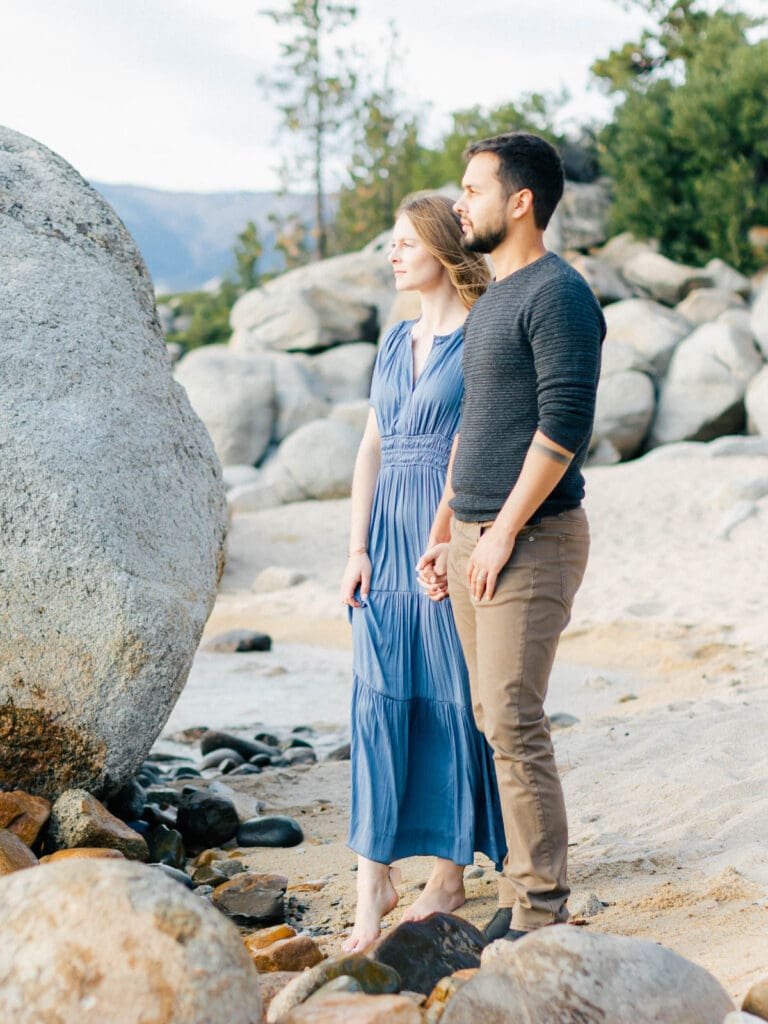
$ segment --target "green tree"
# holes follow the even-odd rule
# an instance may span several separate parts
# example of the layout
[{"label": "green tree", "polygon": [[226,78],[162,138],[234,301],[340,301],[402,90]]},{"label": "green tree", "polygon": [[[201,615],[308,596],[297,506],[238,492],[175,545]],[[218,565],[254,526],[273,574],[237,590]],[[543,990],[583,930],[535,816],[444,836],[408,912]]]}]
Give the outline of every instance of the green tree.
[{"label": "green tree", "polygon": [[293,161],[284,161],[282,171],[285,184],[303,175],[308,163],[311,170],[315,202],[314,225],[315,256],[320,259],[327,255],[328,241],[326,201],[326,181],[329,150],[346,124],[355,94],[357,79],[354,70],[349,67],[349,55],[337,48],[328,56],[329,39],[335,31],[350,24],[358,14],[354,6],[325,0],[289,0],[285,8],[263,10],[261,14],[292,31],[291,38],[280,45],[281,67],[273,76],[262,76],[261,80],[268,90],[283,98],[279,105],[284,129],[293,136],[296,143]]},{"label": "green tree", "polygon": [[259,285],[261,277],[257,266],[263,255],[263,245],[257,224],[251,220],[239,234],[233,252],[235,267],[235,285],[240,293],[253,289]]},{"label": "green tree", "polygon": [[721,10],[702,12],[696,0],[678,0],[655,6],[664,10],[657,31],[645,31],[639,41],[627,44],[593,66],[593,70],[621,100],[613,119],[600,135],[602,164],[615,183],[615,198],[611,215],[612,230],[629,230],[641,237],[657,237],[664,252],[672,258],[701,264],[716,255],[747,271],[756,265],[748,241],[748,229],[756,223],[768,223],[768,39],[750,43],[747,31],[757,23],[742,13]]}]

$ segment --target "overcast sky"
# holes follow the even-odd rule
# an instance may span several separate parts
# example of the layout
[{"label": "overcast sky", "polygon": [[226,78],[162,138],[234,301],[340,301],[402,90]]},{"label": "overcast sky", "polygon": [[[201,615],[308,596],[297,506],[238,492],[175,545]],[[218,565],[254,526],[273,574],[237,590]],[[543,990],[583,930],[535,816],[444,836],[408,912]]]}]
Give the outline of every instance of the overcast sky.
[{"label": "overcast sky", "polygon": [[[3,0],[0,72],[0,123],[32,136],[63,155],[88,179],[178,190],[208,191],[276,188],[280,146],[276,133],[277,120],[255,79],[276,66],[280,33],[258,10],[284,4],[277,0]],[[637,10],[626,12],[616,0],[359,0],[355,36],[366,50],[379,55],[387,48],[390,18],[397,24],[405,54],[392,79],[406,104],[425,107],[427,131],[439,132],[449,111],[476,104],[496,105],[531,91],[557,92],[565,86],[574,98],[563,115],[579,122],[607,115],[607,101],[588,73],[591,61],[638,34],[645,20]],[[743,9],[766,10],[766,0],[744,0]]]}]

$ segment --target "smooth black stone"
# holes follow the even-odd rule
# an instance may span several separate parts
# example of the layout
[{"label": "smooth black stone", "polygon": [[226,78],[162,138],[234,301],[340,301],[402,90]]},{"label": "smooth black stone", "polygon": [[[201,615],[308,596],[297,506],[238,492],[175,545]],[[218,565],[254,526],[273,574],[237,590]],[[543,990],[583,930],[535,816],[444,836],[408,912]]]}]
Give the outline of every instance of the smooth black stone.
[{"label": "smooth black stone", "polygon": [[119,790],[108,799],[107,808],[111,813],[125,822],[141,818],[143,809],[147,799],[144,787],[135,778],[130,780]]},{"label": "smooth black stone", "polygon": [[143,767],[149,767],[158,770],[158,765],[162,764],[191,762],[191,758],[185,756],[156,751],[153,751],[143,763]]},{"label": "smooth black stone", "polygon": [[299,725],[292,728],[291,733],[294,735],[300,734],[311,735],[315,735],[315,729],[312,727],[304,725]]},{"label": "smooth black stone", "polygon": [[209,864],[196,868],[192,876],[195,885],[209,885],[214,888],[223,882],[228,880],[229,876],[222,872],[217,864]]},{"label": "smooth black stone", "polygon": [[153,863],[148,865],[161,871],[178,882],[190,889],[194,888],[194,884],[191,878],[185,872],[165,863]]},{"label": "smooth black stone", "polygon": [[177,830],[170,828],[163,824],[159,824],[154,826],[146,837],[149,849],[150,860],[155,863],[161,863],[179,869],[183,869],[186,858],[186,854],[182,836]]},{"label": "smooth black stone", "polygon": [[264,754],[258,754],[249,759],[249,763],[253,766],[260,768],[266,767],[271,764],[272,758],[270,755]]},{"label": "smooth black stone", "polygon": [[206,756],[215,751],[225,749],[237,752],[244,760],[261,753],[272,754],[274,750],[255,740],[236,736],[230,733],[210,729],[202,738],[200,744],[201,753]]},{"label": "smooth black stone", "polygon": [[162,805],[178,806],[180,798],[180,794],[177,790],[167,787],[150,787],[147,791],[147,801],[163,806]]},{"label": "smooth black stone", "polygon": [[231,758],[227,758],[221,762],[218,766],[219,771],[223,774],[229,774],[243,764],[242,759],[235,760]]},{"label": "smooth black stone", "polygon": [[351,744],[348,742],[342,744],[330,752],[325,759],[327,761],[345,761],[350,760],[351,754]]},{"label": "smooth black stone", "polygon": [[141,818],[152,826],[163,825],[169,828],[176,828],[177,816],[175,808],[164,811],[156,805],[152,803],[147,803],[142,812]]},{"label": "smooth black stone", "polygon": [[236,840],[239,846],[290,847],[300,844],[304,840],[303,832],[299,824],[294,819],[287,816],[267,816],[249,819],[238,827],[236,834]]},{"label": "smooth black stone", "polygon": [[244,758],[239,752],[232,748],[228,747],[222,747],[212,750],[206,754],[200,763],[200,768],[204,769],[212,767],[217,767],[225,760],[232,760],[237,765],[243,763]]},{"label": "smooth black stone", "polygon": [[184,766],[174,771],[174,779],[198,778],[202,778],[200,771],[194,768],[186,766]]},{"label": "smooth black stone", "polygon": [[145,839],[152,827],[150,823],[143,820],[128,821],[126,823],[130,828],[145,837]]},{"label": "smooth black stone", "polygon": [[286,750],[282,756],[282,762],[285,766],[289,766],[299,764],[313,764],[317,762],[317,758],[314,750],[310,747],[305,747],[293,747]]},{"label": "smooth black stone", "polygon": [[313,745],[309,742],[297,736],[292,736],[281,745],[281,750],[284,752],[289,749],[298,748],[300,747],[313,749]]},{"label": "smooth black stone", "polygon": [[280,740],[273,734],[261,732],[254,735],[254,740],[264,744],[275,749],[279,749]]},{"label": "smooth black stone", "polygon": [[233,768],[228,774],[232,776],[240,776],[261,774],[261,768],[255,765],[246,763]]},{"label": "smooth black stone", "polygon": [[161,783],[162,780],[155,774],[145,773],[141,770],[139,770],[134,777],[135,781],[140,785],[146,789],[153,785]]},{"label": "smooth black stone", "polygon": [[239,820],[234,806],[230,800],[197,789],[191,793],[184,792],[179,806],[177,818],[177,829],[181,832],[186,846],[192,849],[196,849],[219,845],[234,837],[239,825]]},{"label": "smooth black stone", "polygon": [[271,637],[263,633],[242,629],[228,631],[213,638],[205,644],[205,650],[223,653],[233,653],[257,651],[270,651],[272,644]]}]

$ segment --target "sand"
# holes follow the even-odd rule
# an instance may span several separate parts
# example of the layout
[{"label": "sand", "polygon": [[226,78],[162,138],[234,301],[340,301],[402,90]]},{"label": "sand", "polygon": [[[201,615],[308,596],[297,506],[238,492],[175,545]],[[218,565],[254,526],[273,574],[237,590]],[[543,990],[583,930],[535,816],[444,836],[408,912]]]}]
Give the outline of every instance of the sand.
[{"label": "sand", "polygon": [[[593,538],[589,569],[561,644],[548,699],[548,712],[572,715],[579,721],[554,733],[571,828],[571,912],[587,928],[659,941],[710,970],[737,1000],[768,967],[768,703],[766,648],[768,637],[768,496],[768,456],[712,457],[717,445],[673,445],[629,464],[587,470],[588,510]],[[318,729],[321,751],[346,735],[351,663],[349,627],[336,590],[346,546],[349,501],[298,504],[235,518],[231,524],[227,567],[206,637],[239,626],[269,631],[275,640],[273,652],[249,655],[200,654],[165,735],[193,724],[238,727],[312,725]],[[344,844],[349,801],[349,765],[326,763],[238,780],[231,785],[261,798],[268,809],[295,815],[305,828],[306,842],[291,850],[253,850],[244,859],[259,870],[283,870],[295,885],[324,880],[322,888],[291,893],[305,908],[303,920],[329,953],[337,951],[354,915],[354,856]],[[468,901],[460,912],[480,925],[493,913],[496,888],[493,867],[480,855],[467,883]],[[307,581],[272,594],[254,593],[250,588],[261,570],[273,565],[300,569]],[[402,863],[401,907],[412,902],[430,872],[430,859],[415,858]]]}]

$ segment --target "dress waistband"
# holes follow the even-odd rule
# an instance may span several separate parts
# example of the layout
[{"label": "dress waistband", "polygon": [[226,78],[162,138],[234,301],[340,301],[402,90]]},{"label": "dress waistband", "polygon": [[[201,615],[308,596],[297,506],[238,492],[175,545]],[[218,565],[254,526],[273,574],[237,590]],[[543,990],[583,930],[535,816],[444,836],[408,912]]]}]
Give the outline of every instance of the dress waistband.
[{"label": "dress waistband", "polygon": [[425,465],[444,470],[447,466],[453,439],[447,438],[442,434],[425,434],[413,435],[395,434],[381,437],[381,459],[382,467],[396,465]]}]

